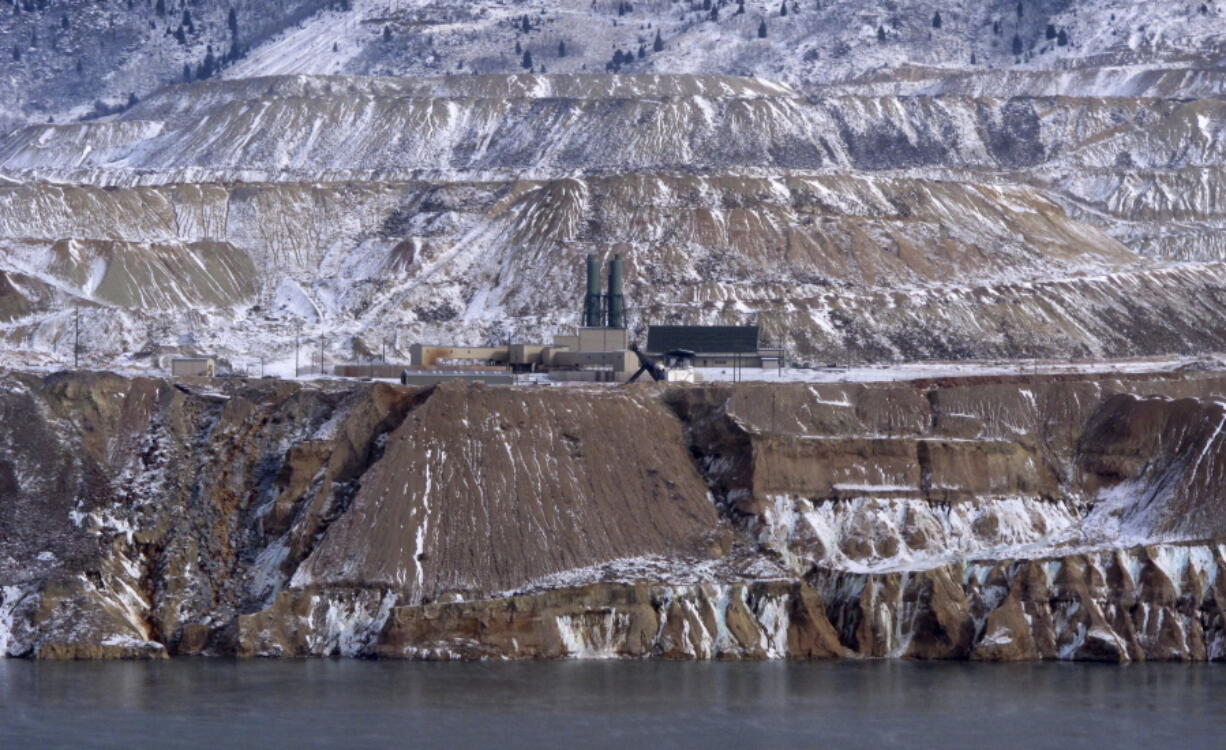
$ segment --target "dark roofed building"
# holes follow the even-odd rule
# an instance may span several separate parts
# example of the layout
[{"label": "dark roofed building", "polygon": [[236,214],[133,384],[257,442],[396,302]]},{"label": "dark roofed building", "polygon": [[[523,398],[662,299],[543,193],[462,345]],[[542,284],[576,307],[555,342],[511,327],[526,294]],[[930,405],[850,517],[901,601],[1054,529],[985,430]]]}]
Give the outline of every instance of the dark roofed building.
[{"label": "dark roofed building", "polygon": [[688,350],[700,355],[707,354],[756,354],[758,350],[758,336],[759,330],[757,326],[648,326],[647,351],[653,354],[663,354],[671,350],[680,349]]},{"label": "dark roofed building", "polygon": [[759,350],[759,328],[755,326],[653,326],[648,327],[646,352],[655,355],[663,355],[676,349],[687,350],[695,353],[695,367],[724,367],[728,366],[761,367],[778,363],[780,354],[777,350]]}]

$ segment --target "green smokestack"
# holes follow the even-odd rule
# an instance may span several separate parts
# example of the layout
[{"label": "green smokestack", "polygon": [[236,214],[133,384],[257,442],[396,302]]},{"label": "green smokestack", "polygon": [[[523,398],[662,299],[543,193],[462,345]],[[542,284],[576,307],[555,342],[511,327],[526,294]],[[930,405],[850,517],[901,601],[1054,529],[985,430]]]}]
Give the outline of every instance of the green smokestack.
[{"label": "green smokestack", "polygon": [[602,299],[600,277],[600,267],[599,263],[594,255],[590,254],[587,257],[587,289],[584,306],[583,325],[589,327],[603,327],[604,323],[603,318]]},{"label": "green smokestack", "polygon": [[609,274],[608,301],[608,328],[625,328],[624,307],[624,299],[622,287],[622,262],[620,254],[614,256],[610,264]]}]

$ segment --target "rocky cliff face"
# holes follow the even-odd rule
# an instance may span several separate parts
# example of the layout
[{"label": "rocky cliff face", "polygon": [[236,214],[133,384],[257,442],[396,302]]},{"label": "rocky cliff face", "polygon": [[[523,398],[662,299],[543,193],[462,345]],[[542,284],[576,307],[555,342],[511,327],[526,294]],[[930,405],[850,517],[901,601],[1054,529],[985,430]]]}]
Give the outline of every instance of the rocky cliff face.
[{"label": "rocky cliff face", "polygon": [[9,372],[0,382],[0,644],[7,655],[52,658],[156,657],[170,654],[355,655],[408,658],[660,657],[665,658],[825,658],[855,655],[995,659],[1214,659],[1226,657],[1221,585],[1226,562],[1219,496],[1225,380],[1220,374],[1025,376],[873,384],[689,386],[551,390],[450,385],[424,391],[383,385],[305,386],[274,381],[179,382],[90,374],[39,376]]}]

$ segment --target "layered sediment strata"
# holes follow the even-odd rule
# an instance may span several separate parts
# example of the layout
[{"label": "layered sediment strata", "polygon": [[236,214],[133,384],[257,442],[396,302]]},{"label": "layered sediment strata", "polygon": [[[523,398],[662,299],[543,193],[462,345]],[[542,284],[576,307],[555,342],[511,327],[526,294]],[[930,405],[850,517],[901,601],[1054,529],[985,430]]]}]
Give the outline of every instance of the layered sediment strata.
[{"label": "layered sediment strata", "polygon": [[421,390],[383,385],[129,379],[107,374],[5,375],[0,379],[0,644],[8,655],[54,658],[144,657],[194,653],[254,656],[361,655],[395,658],[826,658],[847,656],[1002,659],[1226,659],[1221,583],[1226,557],[1219,506],[1225,376],[1213,371],[1144,375],[1006,376],[887,383],[687,385],[559,389],[450,385]]},{"label": "layered sediment strata", "polygon": [[0,357],[4,364],[66,363],[75,329],[68,306],[83,305],[90,367],[148,368],[168,349],[248,359],[255,352],[289,362],[297,332],[321,342],[325,358],[346,360],[395,342],[545,340],[570,324],[581,303],[580,267],[585,254],[624,255],[632,334],[652,323],[759,323],[767,340],[801,363],[1072,356],[1129,356],[1222,350],[1223,214],[1217,183],[1225,153],[1217,131],[1226,107],[1214,99],[813,94],[758,79],[691,75],[456,76],[410,79],[301,76],[202,82],[162,90],[110,121],[26,127],[0,138]]}]

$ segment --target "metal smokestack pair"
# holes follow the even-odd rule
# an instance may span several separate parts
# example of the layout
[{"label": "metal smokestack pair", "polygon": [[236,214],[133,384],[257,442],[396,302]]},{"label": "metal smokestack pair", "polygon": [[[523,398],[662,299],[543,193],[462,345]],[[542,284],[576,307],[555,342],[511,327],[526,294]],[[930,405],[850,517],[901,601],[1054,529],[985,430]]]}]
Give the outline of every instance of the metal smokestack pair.
[{"label": "metal smokestack pair", "polygon": [[594,255],[588,254],[587,259],[587,291],[585,299],[583,322],[585,327],[596,327],[625,328],[622,262],[620,254],[614,255],[610,262],[608,278],[608,294],[601,294],[600,271],[600,263]]}]

